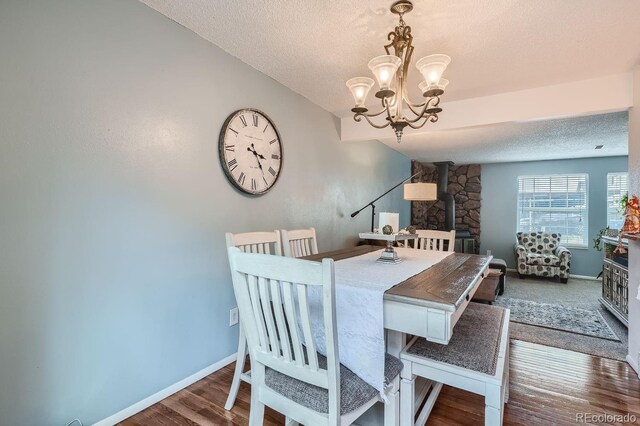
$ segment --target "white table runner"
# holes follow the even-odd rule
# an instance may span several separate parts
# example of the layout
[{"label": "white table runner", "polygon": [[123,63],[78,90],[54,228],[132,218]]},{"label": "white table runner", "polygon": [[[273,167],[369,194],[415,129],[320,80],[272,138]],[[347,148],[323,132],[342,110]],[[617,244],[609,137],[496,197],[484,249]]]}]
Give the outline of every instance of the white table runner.
[{"label": "white table runner", "polygon": [[[380,255],[381,250],[376,251],[359,256],[335,262],[336,296],[336,309],[340,362],[380,392],[384,390],[384,373],[385,349],[383,311],[383,297],[386,290],[431,267],[452,253],[448,252],[427,251],[404,248],[396,248],[398,255],[405,260],[397,264],[390,264],[375,262]],[[319,352],[326,354],[321,292],[319,288],[312,288],[309,294],[309,299],[313,333]]]}]

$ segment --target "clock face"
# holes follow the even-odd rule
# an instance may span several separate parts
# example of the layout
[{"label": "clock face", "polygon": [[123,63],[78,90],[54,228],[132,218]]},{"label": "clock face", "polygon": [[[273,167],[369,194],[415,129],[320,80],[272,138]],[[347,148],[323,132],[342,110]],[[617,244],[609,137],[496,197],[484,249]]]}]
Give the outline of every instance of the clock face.
[{"label": "clock face", "polygon": [[232,113],[225,122],[221,130],[219,141],[219,151],[221,164],[227,177],[233,185],[243,192],[254,195],[262,195],[272,188],[279,176],[282,165],[282,147],[280,137],[275,126],[265,114],[257,110],[251,109],[244,109]]}]

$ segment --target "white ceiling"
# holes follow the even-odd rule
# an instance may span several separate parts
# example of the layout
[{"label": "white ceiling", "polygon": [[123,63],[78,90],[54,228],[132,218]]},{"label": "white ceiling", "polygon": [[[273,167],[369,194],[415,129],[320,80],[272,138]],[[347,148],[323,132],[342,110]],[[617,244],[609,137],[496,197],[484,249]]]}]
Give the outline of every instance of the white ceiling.
[{"label": "white ceiling", "polygon": [[[628,112],[615,113],[539,121],[507,123],[434,132],[419,136],[405,136],[401,143],[403,152],[410,158],[425,162],[442,161],[453,161],[457,163],[486,163],[596,157],[624,155],[628,155]],[[381,141],[394,149],[397,144],[395,138]],[[596,150],[595,145],[604,145],[602,149]]]},{"label": "white ceiling", "polygon": [[[404,18],[412,26],[415,46],[414,60],[431,53],[446,53],[452,57],[452,62],[445,75],[451,82],[443,100],[455,100],[592,78],[629,71],[640,61],[640,1],[634,0],[459,0],[453,1],[415,0],[415,10]],[[396,25],[396,17],[387,10],[392,0],[241,0],[227,1],[191,0],[187,2],[170,0],[140,0],[209,41],[339,117],[348,116],[353,101],[344,83],[350,77],[370,74],[366,64],[370,58],[382,54],[387,34]],[[511,125],[504,125],[504,133],[491,126],[486,128],[451,131],[465,136],[468,149],[481,155],[486,150],[472,141],[495,139],[501,134],[520,132]],[[413,158],[425,155],[440,156],[422,136],[423,148],[388,145]],[[417,97],[418,72],[414,69],[410,85]]]}]

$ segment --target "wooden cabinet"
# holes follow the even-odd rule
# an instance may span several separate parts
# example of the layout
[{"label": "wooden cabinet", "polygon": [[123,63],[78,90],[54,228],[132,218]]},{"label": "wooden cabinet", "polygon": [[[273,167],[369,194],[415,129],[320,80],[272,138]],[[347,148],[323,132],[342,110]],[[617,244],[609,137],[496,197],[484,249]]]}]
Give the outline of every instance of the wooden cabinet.
[{"label": "wooden cabinet", "polygon": [[[628,259],[626,254],[622,255],[614,254],[614,250],[618,242],[617,238],[607,237],[603,237],[604,250],[605,256],[603,260],[602,287],[602,295],[600,299],[601,303],[624,324],[628,327],[628,301],[629,297],[628,276]],[[628,243],[623,238],[622,242],[625,249]]]}]

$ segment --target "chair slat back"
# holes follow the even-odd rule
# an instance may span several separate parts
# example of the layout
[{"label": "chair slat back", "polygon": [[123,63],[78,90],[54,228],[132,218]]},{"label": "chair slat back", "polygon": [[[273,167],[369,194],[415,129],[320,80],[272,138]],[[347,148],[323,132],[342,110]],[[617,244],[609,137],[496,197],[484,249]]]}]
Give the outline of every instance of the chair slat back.
[{"label": "chair slat back", "polygon": [[285,256],[290,257],[302,257],[318,253],[316,233],[314,228],[307,228],[309,229],[287,230],[281,230],[283,251]]},{"label": "chair slat back", "polygon": [[232,234],[233,233],[226,233],[225,235],[227,247],[238,247],[242,252],[266,254],[273,254],[278,256],[282,256],[282,250],[280,238],[280,232],[276,230],[272,232],[252,232]]},{"label": "chair slat back", "polygon": [[[455,230],[449,231],[423,230],[417,230],[418,237],[415,243],[417,249],[425,250],[444,251],[453,252],[455,244]],[[445,242],[448,243],[445,251]]]},{"label": "chair slat back", "polygon": [[[245,253],[234,247],[228,249],[234,289],[238,304],[241,322],[245,328],[253,370],[256,362],[291,377],[329,390],[330,401],[339,401],[339,371],[335,303],[334,262],[330,259],[324,259],[321,263],[291,258]],[[316,343],[313,338],[309,291],[322,291],[322,308],[326,340],[327,369],[319,368]],[[331,411],[339,410],[337,402],[335,407],[330,407]],[[256,375],[256,380],[260,380],[260,375]]]}]

